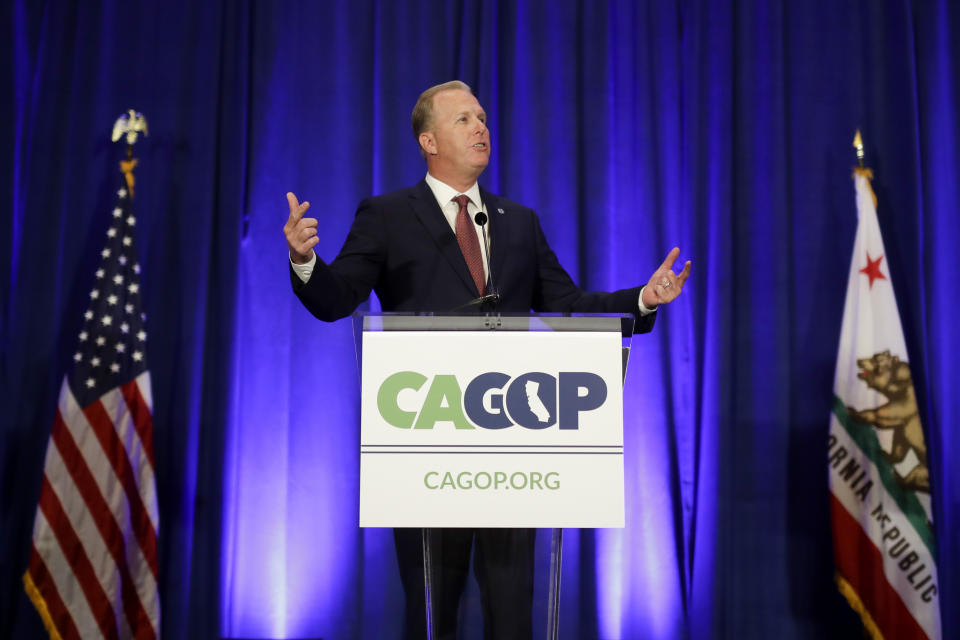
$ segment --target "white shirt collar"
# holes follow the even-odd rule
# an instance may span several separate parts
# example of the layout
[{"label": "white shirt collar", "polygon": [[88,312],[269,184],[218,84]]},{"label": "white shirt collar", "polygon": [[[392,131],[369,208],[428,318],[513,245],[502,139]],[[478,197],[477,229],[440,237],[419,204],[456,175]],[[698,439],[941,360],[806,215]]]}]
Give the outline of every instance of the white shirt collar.
[{"label": "white shirt collar", "polygon": [[461,192],[432,176],[427,172],[425,180],[435,197],[442,210],[453,198],[462,193],[468,196],[477,209],[481,209],[481,200],[478,183],[475,182],[468,190]]}]

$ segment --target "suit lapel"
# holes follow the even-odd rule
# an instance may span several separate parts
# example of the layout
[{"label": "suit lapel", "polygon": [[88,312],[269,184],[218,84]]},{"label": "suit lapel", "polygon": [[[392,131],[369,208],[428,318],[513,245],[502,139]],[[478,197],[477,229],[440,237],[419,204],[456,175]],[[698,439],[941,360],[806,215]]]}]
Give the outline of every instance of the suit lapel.
[{"label": "suit lapel", "polygon": [[425,181],[421,181],[411,192],[411,202],[415,213],[437,245],[438,249],[463,282],[475,296],[479,295],[457,241],[456,237],[438,204],[434,195]]}]

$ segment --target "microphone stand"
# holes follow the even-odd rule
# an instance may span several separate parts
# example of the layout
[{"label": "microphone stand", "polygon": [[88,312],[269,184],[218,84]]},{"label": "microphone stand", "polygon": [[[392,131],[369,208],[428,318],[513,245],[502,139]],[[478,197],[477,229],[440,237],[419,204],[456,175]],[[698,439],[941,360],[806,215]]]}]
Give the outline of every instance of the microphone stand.
[{"label": "microphone stand", "polygon": [[487,244],[487,237],[485,225],[489,219],[482,209],[475,214],[474,219],[475,223],[481,227],[483,240],[482,244],[488,267],[490,286],[491,293],[481,296],[455,308],[451,311],[464,311],[478,308],[484,312],[491,313],[496,311],[501,297],[497,291],[494,282],[494,275]]}]

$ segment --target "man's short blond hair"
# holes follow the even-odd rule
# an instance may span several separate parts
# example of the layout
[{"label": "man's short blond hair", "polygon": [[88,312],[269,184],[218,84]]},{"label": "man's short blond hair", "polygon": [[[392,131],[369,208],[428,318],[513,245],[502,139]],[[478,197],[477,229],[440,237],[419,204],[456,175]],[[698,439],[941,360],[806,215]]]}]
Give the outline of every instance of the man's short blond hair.
[{"label": "man's short blond hair", "polygon": [[412,112],[411,122],[415,138],[422,156],[426,159],[426,153],[419,142],[420,134],[433,128],[433,99],[436,94],[448,90],[463,90],[472,93],[471,89],[465,82],[454,80],[433,86],[424,91],[419,97]]}]

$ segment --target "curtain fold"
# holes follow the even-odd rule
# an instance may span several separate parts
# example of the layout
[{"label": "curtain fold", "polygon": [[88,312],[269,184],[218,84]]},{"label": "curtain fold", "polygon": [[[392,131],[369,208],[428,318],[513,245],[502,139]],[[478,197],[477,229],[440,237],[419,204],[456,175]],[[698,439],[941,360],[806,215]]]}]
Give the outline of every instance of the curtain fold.
[{"label": "curtain fold", "polygon": [[[392,637],[403,608],[390,531],[357,529],[359,379],[350,321],[324,325],[304,311],[290,291],[282,227],[287,215],[284,192],[294,191],[320,221],[318,255],[335,257],[361,198],[414,184],[425,172],[408,120],[421,90],[456,77],[472,85],[490,121],[493,156],[481,184],[537,210],[550,244],[578,283],[595,290],[641,285],[674,245],[694,266],[683,296],[660,313],[654,333],[635,337],[625,389],[627,528],[567,533],[561,619],[572,637],[628,638],[839,637],[858,634],[858,621],[833,586],[825,450],[834,364],[856,215],[851,177],[853,130],[863,131],[884,236],[930,450],[945,638],[960,630],[960,539],[956,537],[960,475],[951,472],[960,422],[956,291],[960,282],[957,101],[960,79],[960,12],[948,0],[844,3],[701,0],[635,2],[626,0],[234,2],[71,3],[11,1],[0,8],[0,259],[0,637],[41,638],[42,628],[21,587],[59,379],[72,352],[108,215],[120,151],[107,141],[114,118],[130,107],[146,113],[151,133],[136,146],[138,230],[154,392],[164,637]],[[479,639],[476,588],[469,586],[463,618]]]}]

